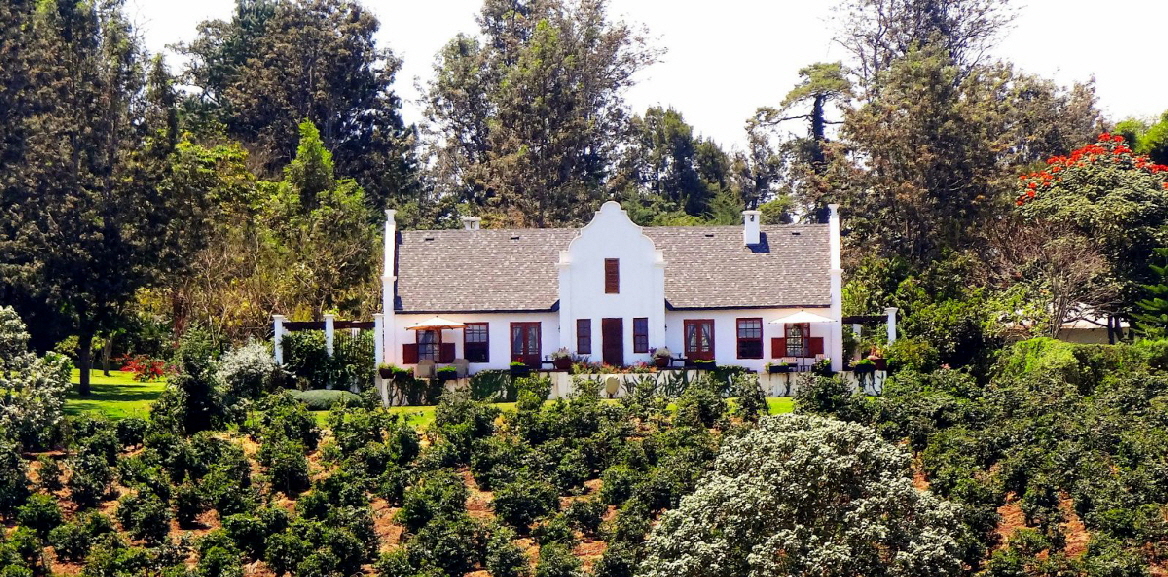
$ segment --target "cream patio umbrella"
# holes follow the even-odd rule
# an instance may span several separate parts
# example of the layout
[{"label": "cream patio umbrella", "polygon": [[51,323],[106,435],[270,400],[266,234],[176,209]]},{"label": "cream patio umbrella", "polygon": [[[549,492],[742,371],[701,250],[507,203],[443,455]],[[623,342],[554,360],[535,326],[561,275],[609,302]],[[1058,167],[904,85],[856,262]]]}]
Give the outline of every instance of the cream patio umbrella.
[{"label": "cream patio umbrella", "polygon": [[441,355],[441,350],[443,346],[442,335],[442,331],[448,329],[462,329],[467,326],[463,323],[449,320],[436,316],[424,321],[406,327],[407,330],[420,331],[434,331],[436,338],[434,353],[438,357],[435,359],[442,362]]},{"label": "cream patio umbrella", "polygon": [[832,319],[804,311],[801,311],[772,321],[768,324],[796,324],[819,323],[829,323],[836,322]]},{"label": "cream patio umbrella", "polygon": [[465,323],[455,322],[436,316],[424,321],[406,327],[407,330],[440,330],[465,328]]},{"label": "cream patio umbrella", "polygon": [[[824,323],[834,323],[835,320],[802,310],[798,312],[772,321],[768,324],[801,324]],[[805,367],[800,361],[799,366]],[[810,335],[805,335],[806,338],[810,338]]]}]

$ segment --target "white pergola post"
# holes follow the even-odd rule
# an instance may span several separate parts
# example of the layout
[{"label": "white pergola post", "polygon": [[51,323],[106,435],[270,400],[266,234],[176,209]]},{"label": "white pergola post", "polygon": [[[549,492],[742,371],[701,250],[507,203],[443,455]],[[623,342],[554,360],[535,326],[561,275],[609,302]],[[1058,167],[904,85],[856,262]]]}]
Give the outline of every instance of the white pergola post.
[{"label": "white pergola post", "polygon": [[384,362],[395,363],[400,362],[399,353],[396,347],[395,297],[394,290],[395,277],[394,272],[396,241],[396,210],[385,210],[386,219],[385,223],[383,255],[383,266],[381,279],[382,287],[382,302],[383,328],[380,339],[376,345],[381,348]]},{"label": "white pergola post", "polygon": [[382,333],[384,329],[384,315],[376,312],[373,316],[374,321],[373,338],[375,344],[374,349],[374,355],[375,367],[380,366],[383,362],[383,348],[381,345],[383,341]]},{"label": "white pergola post", "polygon": [[329,357],[332,358],[334,351],[334,325],[335,315],[331,314],[324,314],[325,324],[326,349]]},{"label": "white pergola post", "polygon": [[[330,360],[333,356],[334,350],[334,314],[324,314],[325,322],[326,351]],[[326,389],[331,390],[333,385],[331,381],[326,385]]]},{"label": "white pergola post", "polygon": [[282,338],[284,333],[283,324],[285,320],[285,316],[281,315],[273,315],[273,329],[274,327],[273,341],[274,357],[277,364],[283,364]]},{"label": "white pergola post", "polygon": [[843,370],[842,319],[842,276],[841,253],[841,224],[838,204],[828,204],[829,214],[829,234],[830,314],[833,321],[828,327],[829,333],[827,352],[831,360],[831,370],[837,372]]},{"label": "white pergola post", "polygon": [[898,311],[898,307],[889,307],[884,310],[887,316],[887,340],[889,345],[895,342],[897,337],[896,324],[896,314]]},{"label": "white pergola post", "polygon": [[382,400],[383,407],[389,407],[388,385],[387,381],[381,378],[378,369],[383,362],[385,362],[383,352],[384,338],[383,334],[385,329],[384,322],[384,315],[380,313],[373,314],[374,324],[374,339],[375,373],[374,378]]}]

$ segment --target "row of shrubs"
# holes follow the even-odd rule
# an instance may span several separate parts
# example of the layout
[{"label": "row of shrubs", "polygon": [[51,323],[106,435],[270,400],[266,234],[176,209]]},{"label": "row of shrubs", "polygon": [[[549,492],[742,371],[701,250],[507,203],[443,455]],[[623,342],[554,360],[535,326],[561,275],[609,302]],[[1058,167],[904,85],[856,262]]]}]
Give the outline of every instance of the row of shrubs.
[{"label": "row of shrubs", "polygon": [[[304,405],[275,384],[278,372],[259,348],[217,356],[211,343],[194,332],[185,338],[175,358],[180,371],[146,419],[73,419],[60,429],[64,458],[41,457],[29,468],[17,443],[5,440],[0,448],[0,517],[19,525],[0,546],[7,574],[44,573],[51,562],[44,548],[51,545],[59,561],[81,564],[86,575],[188,575],[184,562],[193,551],[198,559],[194,575],[240,575],[243,564],[261,560],[275,572],[306,576],[352,574],[371,563],[384,575],[458,575],[481,567],[496,575],[528,575],[527,557],[515,541],[527,535],[541,545],[537,575],[578,575],[581,562],[571,551],[581,538],[606,539],[611,547],[595,568],[603,575],[631,575],[653,517],[691,490],[724,436],[750,425],[767,406],[756,381],[746,375],[734,382],[736,420],[719,384],[698,378],[677,399],[667,399],[651,386],[640,387],[619,403],[601,403],[597,383],[582,383],[576,396],[546,404],[551,382],[539,379],[508,380],[518,401],[516,412],[505,413],[468,391],[444,394],[425,438],[398,416],[382,409],[374,395],[351,396],[329,413],[326,438]],[[405,529],[404,545],[381,557],[372,504],[378,499],[400,509],[395,520]],[[466,473],[481,489],[494,491],[492,521],[473,517],[466,510]],[[177,538],[170,529],[173,522],[182,531],[200,528],[217,518],[219,527],[199,539]],[[245,452],[239,435],[258,445],[252,454]],[[603,478],[603,490],[590,493],[585,485]],[[112,500],[118,501],[108,516],[98,510]]]},{"label": "row of shrubs", "polygon": [[[872,426],[890,440],[907,442],[917,454],[931,489],[963,507],[968,536],[965,562],[991,576],[1067,574],[1122,576],[1146,574],[1148,567],[1168,560],[1168,454],[1163,450],[1168,444],[1168,374],[1164,370],[1168,343],[1153,341],[1118,346],[1077,345],[1046,339],[1021,342],[1001,354],[988,378],[979,379],[969,372],[945,369],[923,372],[908,367],[887,380],[882,397],[864,397],[839,381],[820,379],[803,388],[796,402],[797,410],[825,414]],[[1017,503],[1027,524],[1006,543],[998,543],[999,508],[1008,502]],[[1066,554],[1066,527],[1072,514],[1080,518],[1091,538],[1084,555]]]}]

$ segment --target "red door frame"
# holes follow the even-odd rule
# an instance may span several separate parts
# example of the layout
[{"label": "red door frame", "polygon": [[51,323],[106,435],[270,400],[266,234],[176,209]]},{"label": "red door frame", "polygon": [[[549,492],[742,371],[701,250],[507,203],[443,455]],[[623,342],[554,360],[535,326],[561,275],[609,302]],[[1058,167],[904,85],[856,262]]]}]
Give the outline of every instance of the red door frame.
[{"label": "red door frame", "polygon": [[617,366],[624,366],[623,357],[623,318],[603,318],[601,335],[602,337],[602,361],[610,365]]},{"label": "red door frame", "polygon": [[[694,319],[692,320],[685,320],[683,324],[683,335],[686,358],[692,360],[714,360],[715,354],[714,319]],[[691,349],[691,343],[690,339],[691,327],[695,330],[701,330],[701,325],[708,325],[709,329],[709,344],[708,351],[695,350]]]},{"label": "red door frame", "polygon": [[[539,368],[542,363],[542,338],[540,322],[514,322],[510,324],[511,358],[512,362],[522,362],[533,368]],[[519,341],[520,349],[516,349],[516,329],[522,332],[522,337]],[[535,343],[534,350],[530,347],[531,343],[529,339],[532,331],[535,336]]]}]

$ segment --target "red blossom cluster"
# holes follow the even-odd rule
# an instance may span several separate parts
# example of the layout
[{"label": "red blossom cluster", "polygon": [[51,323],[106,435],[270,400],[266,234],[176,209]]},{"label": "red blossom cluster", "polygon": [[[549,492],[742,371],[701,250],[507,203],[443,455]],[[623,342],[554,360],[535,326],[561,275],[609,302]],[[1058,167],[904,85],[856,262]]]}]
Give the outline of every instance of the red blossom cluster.
[{"label": "red blossom cluster", "polygon": [[128,355],[119,359],[122,363],[121,371],[133,373],[135,381],[146,382],[161,379],[166,374],[166,365],[165,361],[151,359],[143,355],[136,356],[132,357]]},{"label": "red blossom cluster", "polygon": [[[1039,192],[1054,186],[1061,178],[1060,173],[1094,164],[1109,163],[1119,164],[1125,163],[1138,170],[1144,170],[1152,174],[1163,174],[1168,178],[1168,166],[1153,163],[1146,156],[1134,155],[1132,149],[1126,145],[1123,136],[1104,133],[1098,137],[1097,142],[1078,149],[1067,156],[1054,156],[1047,160],[1047,168],[1041,171],[1019,176],[1022,183],[1022,191],[1016,199],[1016,205],[1021,206],[1036,198]],[[1161,185],[1168,190],[1168,180]]]}]

